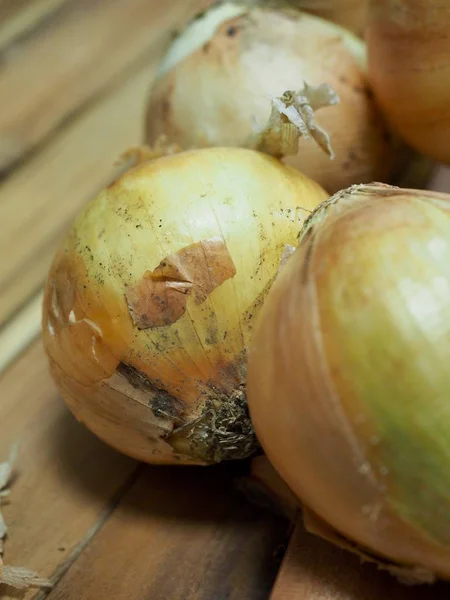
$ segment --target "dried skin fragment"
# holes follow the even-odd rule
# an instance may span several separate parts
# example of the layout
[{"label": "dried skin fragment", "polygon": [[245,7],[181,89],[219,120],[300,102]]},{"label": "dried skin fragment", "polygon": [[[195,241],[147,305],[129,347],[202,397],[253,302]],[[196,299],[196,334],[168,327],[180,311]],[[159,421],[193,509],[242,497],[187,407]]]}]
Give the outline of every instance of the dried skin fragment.
[{"label": "dried skin fragment", "polygon": [[213,237],[188,246],[164,260],[155,271],[156,274],[161,268],[161,274],[166,277],[170,277],[177,273],[181,280],[192,284],[192,290],[197,304],[202,303],[214,289],[236,274],[235,266],[224,240],[220,237]]},{"label": "dried skin fragment", "polygon": [[144,274],[143,278],[132,287],[128,289],[126,295],[129,311],[134,324],[140,329],[145,329],[155,327],[167,326],[177,321],[186,312],[187,296],[190,291],[191,285],[189,282],[185,282],[166,280],[155,280],[154,273],[149,271]]},{"label": "dried skin fragment", "polygon": [[272,99],[272,108],[267,127],[256,135],[252,144],[256,149],[279,158],[296,155],[298,151],[298,144],[300,137],[308,140],[312,138],[332,160],[335,156],[328,133],[315,122],[314,113],[321,108],[331,106],[339,103],[339,98],[335,91],[327,84],[322,84],[318,86],[311,86],[305,82],[303,89],[297,92],[293,91],[286,91],[281,97]]},{"label": "dried skin fragment", "polygon": [[22,590],[32,587],[43,588],[51,588],[52,584],[49,580],[40,577],[34,572],[21,567],[16,567],[6,566],[0,563],[0,583],[11,586],[17,589]]},{"label": "dried skin fragment", "polygon": [[147,271],[135,285],[129,287],[126,293],[126,298],[130,314],[134,324],[140,329],[172,325],[185,313],[189,294],[193,294],[196,304],[204,302],[210,293],[228,279],[236,274],[235,266],[224,240],[220,237],[214,237],[190,245],[163,259],[153,272]]},{"label": "dried skin fragment", "polygon": [[[31,587],[48,588],[52,587],[51,582],[44,578],[39,577],[36,573],[25,568],[8,566],[4,565],[2,560],[3,552],[3,544],[4,538],[7,532],[7,528],[0,510],[0,584],[8,585],[22,590]],[[0,499],[9,493],[7,487],[10,481],[13,471],[14,463],[17,456],[17,445],[14,445],[11,449],[7,462],[0,463]]]}]

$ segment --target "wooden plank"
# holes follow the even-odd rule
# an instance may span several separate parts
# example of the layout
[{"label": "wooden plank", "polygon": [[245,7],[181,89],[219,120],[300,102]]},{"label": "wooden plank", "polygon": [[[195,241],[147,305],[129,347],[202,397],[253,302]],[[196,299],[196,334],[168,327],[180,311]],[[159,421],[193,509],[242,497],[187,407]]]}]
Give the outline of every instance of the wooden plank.
[{"label": "wooden plank", "polygon": [[90,545],[50,595],[49,600],[150,600],[267,600],[278,567],[277,548],[285,541],[287,522],[247,503],[233,488],[233,479],[237,466],[219,466],[211,468],[197,467],[147,468],[138,481]]},{"label": "wooden plank", "polygon": [[[40,342],[36,342],[5,374],[0,381],[0,458],[6,458],[10,445],[16,442],[20,444],[16,475],[11,487],[10,502],[3,507],[3,513],[9,528],[9,536],[5,543],[5,563],[28,567],[51,579],[60,575],[103,523],[114,507],[121,490],[132,480],[137,464],[112,450],[96,439],[68,413],[49,376],[46,361]],[[17,600],[16,592],[2,587],[1,600]],[[35,591],[27,594],[25,598],[31,598]]]},{"label": "wooden plank", "polygon": [[446,600],[450,597],[450,586],[445,584],[411,586],[399,583],[395,578],[384,572],[380,572],[374,565],[362,564],[357,556],[340,549],[306,532],[300,521],[296,526],[270,598],[272,600],[379,600],[384,598],[388,600]]},{"label": "wooden plank", "polygon": [[[141,141],[144,106],[154,71],[170,36],[170,23],[182,21],[187,11],[192,14],[194,4],[177,0],[164,15],[165,28],[157,31],[150,29],[146,32],[152,41],[150,51],[137,64],[136,69],[122,85],[96,103],[59,131],[50,142],[23,167],[10,176],[0,188],[0,326],[4,324],[14,312],[16,307],[22,304],[37,291],[43,280],[50,261],[61,235],[83,203],[91,197],[117,174],[118,170],[114,163],[124,149]],[[155,24],[159,27],[164,27],[159,19]]]},{"label": "wooden plank", "polygon": [[70,0],[1,0],[0,7],[0,49],[6,46],[15,40],[15,39],[27,34],[31,31],[36,28]]},{"label": "wooden plank", "polygon": [[39,292],[30,302],[26,304],[18,314],[4,327],[0,331],[0,374],[18,357],[39,334],[41,326],[42,305],[43,293]]},{"label": "wooden plank", "polygon": [[127,67],[139,58],[145,56],[154,61],[158,59],[162,40],[168,41],[172,29],[180,25],[197,8],[206,4],[200,0],[169,0],[165,2],[151,2],[145,0],[102,0],[81,0],[71,3],[45,26],[40,28],[31,36],[7,55],[0,77],[0,96],[2,100],[2,109],[0,113],[0,171],[7,169],[11,164],[38,144],[53,130],[107,85],[114,81]]},{"label": "wooden plank", "polygon": [[140,141],[142,98],[146,91],[155,66],[150,63],[139,70],[125,85],[97,104],[66,128],[49,144],[26,165],[7,180],[0,188],[0,324],[4,324],[16,307],[21,304],[41,285],[52,256],[63,231],[83,204],[119,172],[115,163],[123,149]]}]

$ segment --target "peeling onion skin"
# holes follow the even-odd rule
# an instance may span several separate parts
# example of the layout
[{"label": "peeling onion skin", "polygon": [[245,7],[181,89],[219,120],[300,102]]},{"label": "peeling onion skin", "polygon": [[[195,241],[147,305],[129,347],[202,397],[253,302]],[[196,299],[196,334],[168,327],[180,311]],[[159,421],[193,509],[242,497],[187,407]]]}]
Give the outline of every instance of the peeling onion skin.
[{"label": "peeling onion skin", "polygon": [[144,163],[131,169],[88,204],[78,217],[54,259],[47,278],[43,316],[43,338],[53,377],[74,415],[103,440],[123,453],[150,463],[205,464],[244,457],[255,451],[256,440],[250,423],[245,396],[246,352],[252,330],[253,320],[279,268],[286,244],[294,245],[306,216],[327,196],[325,190],[298,172],[261,153],[244,149],[214,148],[179,153]]},{"label": "peeling onion skin", "polygon": [[404,0],[397,2],[390,0],[373,0],[371,4],[366,35],[368,48],[368,70],[371,84],[379,104],[390,124],[413,148],[437,161],[450,165],[450,3],[440,0]]},{"label": "peeling onion skin", "polygon": [[365,47],[362,41],[348,31],[326,20],[294,10],[251,7],[230,3],[226,3],[207,12],[188,26],[175,42],[161,65],[159,74],[150,92],[146,116],[146,140],[151,146],[162,135],[184,148],[215,146],[230,146],[247,147],[253,134],[266,126],[271,110],[271,99],[291,90],[303,87],[304,80],[311,85],[329,84],[339,96],[340,104],[317,111],[316,120],[329,134],[336,157],[332,160],[309,140],[300,139],[297,155],[283,158],[283,162],[292,165],[320,184],[331,194],[352,184],[379,180],[391,182],[403,160],[404,146],[393,140],[388,131],[367,85]]},{"label": "peeling onion skin", "polygon": [[379,184],[352,187],[322,204],[303,228],[299,245],[270,290],[259,317],[249,355],[248,376],[248,397],[250,413],[259,441],[273,466],[301,501],[333,529],[368,553],[411,569],[411,574],[422,572],[423,581],[438,577],[450,579],[450,416],[450,195],[401,189]]}]

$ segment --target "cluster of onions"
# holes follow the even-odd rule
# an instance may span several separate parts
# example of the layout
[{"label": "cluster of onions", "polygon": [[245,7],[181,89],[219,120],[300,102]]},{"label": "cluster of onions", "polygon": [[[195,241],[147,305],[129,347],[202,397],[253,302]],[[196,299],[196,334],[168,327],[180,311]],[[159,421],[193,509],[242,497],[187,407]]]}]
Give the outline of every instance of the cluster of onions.
[{"label": "cluster of onions", "polygon": [[392,128],[400,133],[409,144],[419,152],[446,164],[450,164],[450,3],[442,0],[403,0],[399,3],[388,0],[372,0],[367,30],[368,64],[371,86],[382,109]]},{"label": "cluster of onions", "polygon": [[258,438],[271,463],[308,511],[317,516],[340,542],[364,554],[399,565],[391,570],[428,582],[436,576],[450,579],[450,410],[450,195],[374,184],[350,187],[321,204],[304,225],[297,248],[272,286],[259,317],[249,356],[248,391],[250,413]]},{"label": "cluster of onions", "polygon": [[264,154],[247,149],[213,148],[182,152],[145,161],[130,170],[90,202],[80,214],[55,257],[47,279],[43,319],[43,339],[55,380],[73,413],[99,437],[122,452],[150,463],[190,463],[205,464],[247,457],[258,448],[248,413],[245,393],[247,348],[255,318],[289,248],[296,243],[298,232],[307,215],[328,195],[320,186],[297,171]]},{"label": "cluster of onions", "polygon": [[[146,113],[146,142],[152,146],[163,134],[171,142],[186,148],[217,146],[249,147],[271,153],[315,180],[331,194],[354,183],[366,183],[376,180],[399,183],[395,178],[410,158],[406,148],[391,136],[372,97],[367,81],[365,44],[356,36],[332,22],[294,9],[228,2],[215,5],[189,24],[173,43],[161,65],[156,81],[152,87]],[[326,104],[335,104],[316,113],[317,127],[328,135],[332,150],[323,151],[323,143],[315,146],[302,136],[306,130],[299,128],[296,135],[287,111],[282,114],[286,125],[277,124],[278,138],[289,125],[289,133],[296,136],[295,144],[275,144],[273,148],[266,148],[267,129],[274,138],[273,111],[285,109],[285,91],[291,91],[290,98],[301,97],[295,108],[303,107],[308,89],[320,88],[324,83],[335,92],[335,98],[316,103],[315,109]],[[335,160],[328,158],[332,152]]]},{"label": "cluster of onions", "polygon": [[[266,453],[278,475],[258,468],[262,486],[282,478],[281,502],[287,511],[293,511],[293,490],[316,532],[369,558],[386,561],[393,572],[421,580],[450,577],[450,478],[446,478],[450,454],[449,420],[446,400],[450,384],[450,196],[387,185],[410,160],[406,146],[390,134],[368,89],[364,42],[340,26],[308,14],[263,3],[219,3],[191,23],[175,41],[162,64],[147,108],[145,140],[154,150],[91,201],[79,215],[57,253],[48,274],[43,311],[43,339],[55,381],[74,414],[99,437],[122,452],[145,462],[161,464],[211,464]],[[445,84],[419,70],[415,83],[399,66],[412,28],[409,9],[392,16],[392,1],[376,0],[369,27],[371,76],[389,120],[415,148],[445,160]],[[419,118],[420,89],[428,82],[437,95],[426,97],[423,106],[435,108],[442,125]],[[389,50],[389,68],[378,68],[399,31],[397,51]],[[426,27],[434,27],[435,17],[450,11],[424,13]],[[404,0],[401,6],[422,7],[420,0]],[[448,68],[438,51],[433,66]],[[422,65],[436,46],[430,44]]]}]

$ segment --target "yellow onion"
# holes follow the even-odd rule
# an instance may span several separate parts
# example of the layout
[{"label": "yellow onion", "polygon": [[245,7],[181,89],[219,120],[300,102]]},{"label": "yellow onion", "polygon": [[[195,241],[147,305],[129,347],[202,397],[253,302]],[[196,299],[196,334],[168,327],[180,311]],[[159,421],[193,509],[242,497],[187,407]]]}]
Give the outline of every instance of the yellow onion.
[{"label": "yellow onion", "polygon": [[267,151],[261,144],[273,107],[272,103],[286,92],[303,92],[305,83],[313,89],[325,84],[333,89],[340,101],[336,105],[318,110],[315,116],[317,123],[329,136],[335,157],[332,161],[322,147],[313,145],[308,139],[298,139],[294,151],[271,152],[316,181],[331,194],[354,183],[370,182],[376,179],[390,182],[398,165],[400,151],[397,143],[392,140],[368,89],[365,62],[365,45],[356,36],[335,24],[306,13],[288,9],[252,6],[236,3],[224,3],[210,9],[191,23],[175,41],[162,63],[148,103],[146,119],[146,142],[152,145],[162,136],[184,148],[215,146],[249,147]]},{"label": "yellow onion", "polygon": [[73,413],[91,430],[110,445],[133,457],[152,463],[209,463],[250,456],[257,446],[247,411],[245,388],[246,372],[246,352],[254,319],[290,245],[294,245],[305,217],[328,195],[316,183],[269,156],[248,149],[214,148],[184,152],[144,162],[124,174],[83,209],[56,255],[48,275],[44,302],[43,337],[53,376]]},{"label": "yellow onion", "polygon": [[436,160],[450,164],[450,3],[444,0],[404,0],[397,2],[390,0],[372,0],[367,30],[368,62],[370,81],[379,104],[393,128],[397,130],[412,147]]},{"label": "yellow onion", "polygon": [[336,533],[334,538],[367,555],[402,566],[411,577],[430,580],[437,576],[450,578],[450,195],[373,184],[352,187],[324,202],[305,223],[296,252],[290,257],[270,291],[259,316],[249,356],[248,377],[249,408],[257,436],[271,463],[303,504]]}]

